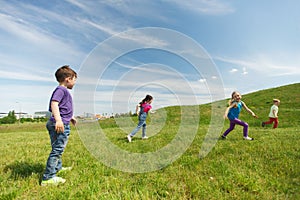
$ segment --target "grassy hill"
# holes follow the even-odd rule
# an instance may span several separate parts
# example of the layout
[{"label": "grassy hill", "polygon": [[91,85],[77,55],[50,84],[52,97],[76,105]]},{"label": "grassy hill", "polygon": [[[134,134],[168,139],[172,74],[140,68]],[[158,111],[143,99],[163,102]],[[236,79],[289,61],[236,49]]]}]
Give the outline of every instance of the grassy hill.
[{"label": "grassy hill", "polygon": [[272,99],[276,98],[281,100],[281,103],[279,107],[279,115],[280,127],[300,126],[300,119],[299,115],[300,111],[300,84],[299,83],[270,89],[263,90],[249,94],[243,96],[243,99],[252,110],[261,118],[267,119],[268,117],[269,110],[273,103]]},{"label": "grassy hill", "polygon": [[[244,110],[239,117],[250,124],[249,134],[256,139],[252,141],[246,141],[242,139],[242,128],[238,127],[228,135],[227,140],[218,140],[216,144],[206,157],[199,159],[199,153],[206,134],[210,126],[211,112],[211,105],[207,104],[198,106],[170,107],[159,110],[149,118],[147,134],[151,137],[147,140],[140,140],[141,132],[137,134],[132,143],[128,143],[124,137],[136,126],[136,118],[119,119],[100,121],[102,134],[95,122],[85,123],[81,122],[77,129],[73,128],[68,145],[63,156],[64,166],[73,166],[73,170],[59,175],[67,179],[66,184],[55,187],[43,187],[39,185],[50,149],[49,139],[43,123],[0,126],[0,199],[300,199],[300,142],[299,138],[300,126],[300,83],[265,90],[243,95],[243,100],[260,118],[255,120]],[[145,173],[134,173],[128,172],[138,165],[136,155],[141,154],[145,155],[156,152],[173,142],[181,149],[181,143],[187,142],[184,136],[188,136],[196,130],[195,136],[182,155],[174,161],[160,169]],[[116,156],[106,147],[105,137],[115,146],[125,152],[133,153],[129,163],[125,154],[118,155],[119,160],[109,159],[111,167],[124,163],[124,170],[118,170],[108,167],[99,161],[105,155]],[[262,129],[261,121],[267,120],[273,97],[282,100],[279,109],[279,128],[274,130],[269,126]],[[220,109],[225,111],[227,100],[219,101]],[[228,119],[224,124],[223,128],[218,135],[228,128]],[[150,167],[160,163],[144,161]],[[197,122],[200,115],[200,123]]]}]

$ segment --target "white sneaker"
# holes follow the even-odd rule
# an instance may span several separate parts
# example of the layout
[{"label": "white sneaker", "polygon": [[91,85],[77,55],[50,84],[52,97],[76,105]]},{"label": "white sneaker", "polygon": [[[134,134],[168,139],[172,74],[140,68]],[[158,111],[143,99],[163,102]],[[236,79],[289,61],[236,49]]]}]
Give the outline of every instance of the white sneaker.
[{"label": "white sneaker", "polygon": [[71,171],[72,169],[72,167],[61,167],[63,168],[59,171]]},{"label": "white sneaker", "polygon": [[66,180],[60,177],[54,177],[48,180],[42,180],[41,185],[41,186],[52,185],[57,185],[61,183],[65,183],[66,181]]},{"label": "white sneaker", "polygon": [[128,142],[131,142],[132,140],[131,136],[129,135],[127,136]]},{"label": "white sneaker", "polygon": [[142,139],[149,139],[147,138],[149,137],[146,136],[142,137]]},{"label": "white sneaker", "polygon": [[246,140],[254,140],[254,139],[248,136],[243,138]]}]

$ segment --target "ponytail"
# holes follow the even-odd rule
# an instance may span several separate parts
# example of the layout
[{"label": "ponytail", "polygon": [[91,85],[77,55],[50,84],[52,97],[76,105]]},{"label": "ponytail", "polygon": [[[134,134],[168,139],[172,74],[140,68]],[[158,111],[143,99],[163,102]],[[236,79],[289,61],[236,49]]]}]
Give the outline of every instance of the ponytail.
[{"label": "ponytail", "polygon": [[149,101],[153,99],[154,98],[150,95],[146,95],[146,97],[139,103],[142,104]]}]

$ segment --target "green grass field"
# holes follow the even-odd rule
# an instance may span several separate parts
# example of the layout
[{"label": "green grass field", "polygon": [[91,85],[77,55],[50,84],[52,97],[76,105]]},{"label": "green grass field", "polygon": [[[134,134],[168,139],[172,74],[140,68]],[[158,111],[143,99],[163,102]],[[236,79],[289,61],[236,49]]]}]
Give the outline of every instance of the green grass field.
[{"label": "green grass field", "polygon": [[[73,166],[73,170],[59,175],[68,180],[64,185],[44,187],[40,186],[41,178],[50,149],[48,134],[43,123],[0,125],[0,199],[144,199],[300,199],[300,83],[243,95],[243,100],[260,118],[255,120],[243,109],[240,118],[249,124],[249,135],[255,138],[254,142],[242,140],[242,128],[238,127],[228,135],[227,140],[218,140],[216,144],[206,157],[199,159],[199,153],[203,140],[207,132],[211,115],[211,104],[199,105],[200,115],[200,120],[195,137],[184,153],[175,161],[161,169],[145,173],[130,173],[108,167],[98,160],[100,155],[93,155],[87,150],[106,153],[104,144],[96,140],[99,135],[94,134],[95,140],[85,140],[93,134],[93,128],[89,129],[90,133],[82,129],[83,125],[79,125],[78,130],[73,127],[68,145],[63,156],[63,162],[65,166]],[[117,147],[127,152],[140,153],[145,153],[157,151],[173,141],[182,123],[181,115],[182,107],[168,107],[157,112],[149,118],[147,134],[151,137],[147,140],[140,140],[141,132],[137,134],[132,143],[128,143],[125,138],[129,131],[135,126],[136,118],[129,119],[130,123],[127,125],[121,121],[116,122],[112,119],[100,122],[103,133],[108,140]],[[279,110],[279,128],[274,130],[269,126],[262,128],[261,122],[267,120],[273,98],[278,98],[282,101]],[[225,107],[220,109],[225,111],[227,100],[223,100],[219,103]],[[220,133],[228,128],[229,124],[227,119]],[[194,128],[191,120],[191,124],[183,124],[187,129]],[[196,114],[190,113],[189,119],[197,119]],[[150,135],[158,129],[160,131],[155,135]],[[127,162],[118,159],[116,162]]]}]

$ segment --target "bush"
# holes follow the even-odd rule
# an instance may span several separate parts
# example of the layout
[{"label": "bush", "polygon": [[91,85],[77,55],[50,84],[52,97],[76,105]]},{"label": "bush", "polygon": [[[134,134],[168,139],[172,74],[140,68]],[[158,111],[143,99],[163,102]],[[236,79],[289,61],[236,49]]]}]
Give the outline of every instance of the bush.
[{"label": "bush", "polygon": [[9,115],[1,119],[0,120],[0,124],[14,124],[17,120],[15,114],[15,112],[13,111],[11,111],[7,114]]}]

